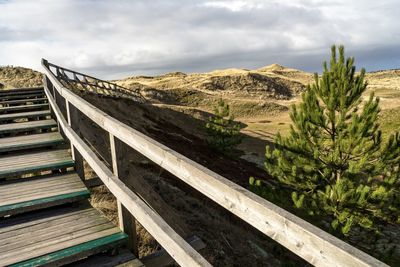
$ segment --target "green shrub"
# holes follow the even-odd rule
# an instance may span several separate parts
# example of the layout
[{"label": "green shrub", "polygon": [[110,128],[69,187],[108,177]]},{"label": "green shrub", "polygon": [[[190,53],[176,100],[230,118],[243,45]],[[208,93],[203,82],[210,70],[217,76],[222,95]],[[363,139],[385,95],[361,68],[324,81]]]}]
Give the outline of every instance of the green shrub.
[{"label": "green shrub", "polygon": [[343,45],[339,49],[339,59],[336,55],[336,47],[333,46],[329,70],[325,61],[322,77],[315,74],[315,83],[307,88],[302,97],[302,103],[293,106],[290,114],[292,122],[289,136],[283,138],[279,133],[275,140],[275,148],[267,147],[265,166],[269,173],[294,190],[291,197],[295,207],[307,210],[309,214],[331,215],[334,219],[330,225],[335,229],[339,229],[346,235],[354,224],[369,229],[373,228],[377,219],[389,222],[399,222],[400,184],[400,136],[398,132],[392,134],[384,144],[377,120],[379,112],[379,99],[372,94],[362,106],[362,95],[368,85],[364,80],[365,72],[364,68],[356,77],[353,57],[345,60]]},{"label": "green shrub", "polygon": [[221,98],[217,104],[214,108],[214,114],[209,120],[206,125],[207,135],[207,142],[215,149],[224,154],[228,155],[232,155],[233,150],[235,146],[241,143],[240,128],[240,124],[237,122],[235,122],[233,117],[230,113],[230,109],[229,105],[225,103]]}]

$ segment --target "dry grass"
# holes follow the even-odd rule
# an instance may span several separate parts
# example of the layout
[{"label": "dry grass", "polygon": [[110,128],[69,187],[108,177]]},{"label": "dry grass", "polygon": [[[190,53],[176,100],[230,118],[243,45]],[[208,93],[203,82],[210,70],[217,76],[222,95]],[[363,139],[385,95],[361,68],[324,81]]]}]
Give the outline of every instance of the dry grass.
[{"label": "dry grass", "polygon": [[[119,223],[116,198],[110,193],[106,186],[102,185],[91,189],[91,193],[90,202],[93,207],[100,211],[110,220],[116,225],[120,224]],[[141,224],[136,221],[136,226],[138,242],[139,252],[139,256],[142,257],[150,254],[160,249],[160,247],[156,240],[151,236]]]},{"label": "dry grass", "polygon": [[39,72],[35,71],[31,69],[20,67],[4,66],[6,67],[0,67],[0,82],[6,86],[5,89],[29,87],[41,86],[42,84],[43,74]]}]

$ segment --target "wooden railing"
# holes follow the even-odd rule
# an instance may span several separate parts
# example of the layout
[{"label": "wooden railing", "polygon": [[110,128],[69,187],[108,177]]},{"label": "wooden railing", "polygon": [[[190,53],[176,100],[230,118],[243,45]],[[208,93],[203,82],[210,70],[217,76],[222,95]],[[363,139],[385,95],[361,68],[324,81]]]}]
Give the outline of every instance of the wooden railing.
[{"label": "wooden railing", "polygon": [[[174,151],[145,135],[113,118],[86,101],[64,86],[48,68],[50,64],[42,60],[45,76],[44,81],[46,93],[53,112],[65,137],[70,141],[74,159],[78,162],[84,158],[118,201],[118,207],[121,229],[130,234],[135,234],[132,221],[136,219],[181,266],[210,266],[210,264],[181,237],[149,206],[134,192],[129,189],[119,178],[117,156],[119,152],[115,143],[120,141],[149,159],[178,178],[274,240],[315,266],[388,266],[378,260],[303,220],[214,172]],[[77,123],[77,116],[75,111],[79,111],[86,116],[109,135],[112,163],[112,168],[107,167],[73,129]],[[132,244],[136,236],[131,236]]]},{"label": "wooden railing", "polygon": [[107,95],[115,97],[121,97],[131,99],[140,102],[145,102],[145,99],[138,90],[131,90],[111,82],[102,80],[85,74],[62,67],[51,63],[43,59],[43,63],[52,74],[56,77],[58,81],[66,87],[70,89],[75,89],[83,91],[87,91],[92,92],[98,94]]}]

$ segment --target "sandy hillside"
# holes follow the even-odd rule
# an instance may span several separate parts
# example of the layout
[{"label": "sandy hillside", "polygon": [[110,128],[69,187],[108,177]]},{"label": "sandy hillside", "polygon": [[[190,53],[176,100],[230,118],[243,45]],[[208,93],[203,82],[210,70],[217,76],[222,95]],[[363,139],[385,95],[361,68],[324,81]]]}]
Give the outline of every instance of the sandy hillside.
[{"label": "sandy hillside", "polygon": [[[130,88],[140,88],[143,94],[154,103],[159,106],[171,108],[204,119],[204,113],[211,112],[213,106],[219,98],[223,98],[231,107],[233,113],[237,120],[243,123],[242,133],[251,138],[245,138],[240,147],[245,153],[246,158],[262,166],[266,142],[272,141],[278,131],[284,134],[288,133],[291,121],[289,115],[290,106],[301,101],[300,94],[305,90],[306,86],[314,81],[314,74],[275,64],[254,70],[240,69],[232,69],[218,70],[206,73],[187,74],[180,72],[171,73],[155,77],[145,76],[131,77],[117,81],[120,85]],[[381,112],[380,120],[385,136],[394,130],[399,124],[396,117],[400,112],[400,70],[385,70],[365,74],[369,85],[364,97],[367,98],[372,91],[381,98]]]},{"label": "sandy hillside", "polygon": [[181,96],[190,91],[190,95],[209,96],[228,96],[236,98],[242,98],[263,100],[276,99],[289,99],[297,95],[304,90],[306,82],[310,79],[311,75],[297,70],[288,69],[275,64],[258,70],[236,69],[215,70],[207,73],[199,73],[187,74],[180,72],[171,73],[159,76],[151,77],[146,76],[130,77],[116,82],[121,85],[130,88],[142,88],[145,95],[151,98],[156,99],[162,102],[170,102],[174,101],[179,102],[186,102]]},{"label": "sandy hillside", "polygon": [[28,68],[20,67],[6,66],[4,67],[0,67],[0,83],[4,85],[6,89],[9,88],[15,88],[30,87],[41,86],[42,84],[43,74]]}]

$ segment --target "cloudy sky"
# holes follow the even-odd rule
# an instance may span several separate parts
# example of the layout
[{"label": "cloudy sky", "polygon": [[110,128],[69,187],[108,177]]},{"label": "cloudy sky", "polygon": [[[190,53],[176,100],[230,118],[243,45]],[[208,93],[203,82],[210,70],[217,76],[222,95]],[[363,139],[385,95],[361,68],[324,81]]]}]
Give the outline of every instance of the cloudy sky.
[{"label": "cloudy sky", "polygon": [[400,68],[400,4],[398,0],[308,0],[231,0],[201,0],[197,1],[183,0],[51,0],[0,0],[0,65],[18,65],[40,70],[40,58],[45,58],[54,63],[96,75],[102,78],[114,78],[142,74],[150,75],[174,71],[199,72],[225,68],[256,68],[274,63],[309,71],[320,71],[322,61],[329,58],[329,47],[333,44],[344,44],[348,55],[356,56],[356,64],[370,70]]}]

